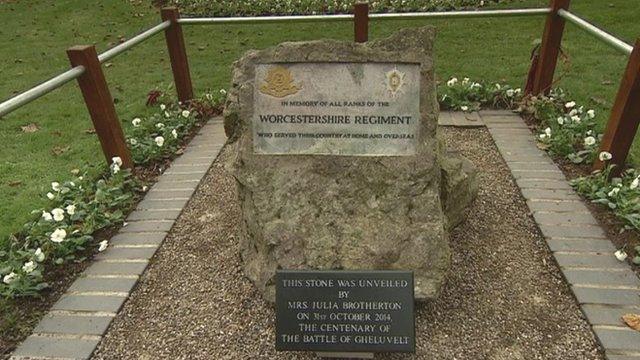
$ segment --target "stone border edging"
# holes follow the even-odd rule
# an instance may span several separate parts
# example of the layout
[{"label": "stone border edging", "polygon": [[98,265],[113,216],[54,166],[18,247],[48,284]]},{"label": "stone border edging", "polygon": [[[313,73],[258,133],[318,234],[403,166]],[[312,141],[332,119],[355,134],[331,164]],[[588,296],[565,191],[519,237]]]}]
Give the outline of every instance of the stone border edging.
[{"label": "stone border edging", "polygon": [[33,333],[13,352],[10,359],[17,360],[26,358],[51,359],[89,359],[115,316],[130,294],[155,253],[160,246],[222,148],[226,140],[221,118],[215,118],[208,121],[186,147],[183,155],[174,160],[171,165],[161,176],[126,220],[127,225],[121,228],[117,234],[110,239],[108,249],[96,255],[93,262],[72,284],[34,329]]},{"label": "stone border edging", "polygon": [[538,148],[534,136],[519,115],[509,111],[481,111],[480,116],[490,133],[497,147],[507,164],[518,186],[562,273],[605,353],[607,360],[640,360],[640,332],[628,328],[620,319],[624,313],[640,313],[640,281],[628,264],[618,261],[613,255],[616,249],[581,199],[568,183],[563,173],[547,154]]}]

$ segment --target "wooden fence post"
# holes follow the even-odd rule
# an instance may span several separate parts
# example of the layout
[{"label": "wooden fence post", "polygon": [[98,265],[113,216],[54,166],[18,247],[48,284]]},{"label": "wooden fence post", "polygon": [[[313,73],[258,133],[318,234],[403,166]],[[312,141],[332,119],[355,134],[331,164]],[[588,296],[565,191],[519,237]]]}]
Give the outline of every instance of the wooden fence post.
[{"label": "wooden fence post", "polygon": [[560,49],[565,24],[565,20],[557,14],[559,9],[568,9],[571,0],[551,0],[550,6],[551,10],[547,17],[545,27],[539,52],[539,57],[535,71],[535,75],[533,80],[532,95],[547,94],[551,89],[552,83]]},{"label": "wooden fence post", "polygon": [[368,41],[369,21],[369,7],[368,3],[364,2],[358,2],[354,4],[354,34],[355,42],[363,43]]},{"label": "wooden fence post", "polygon": [[193,98],[193,91],[183,34],[181,26],[178,22],[180,15],[179,10],[174,7],[161,8],[161,16],[163,21],[171,20],[171,25],[165,31],[165,36],[169,53],[177,93],[179,101],[185,103]]},{"label": "wooden fence post", "polygon": [[72,66],[84,66],[85,72],[77,79],[97,135],[100,141],[107,163],[111,165],[113,157],[120,157],[124,168],[131,168],[133,164],[120,123],[117,116],[112,97],[108,88],[96,50],[94,46],[73,46],[66,51]]},{"label": "wooden fence post", "polygon": [[[618,91],[600,147],[600,152],[606,151],[612,154],[612,159],[607,163],[618,165],[614,171],[617,175],[621,171],[627,157],[640,122],[640,38],[636,40],[635,46],[629,60]],[[603,169],[605,164],[597,158],[593,165],[593,170],[598,170]]]}]

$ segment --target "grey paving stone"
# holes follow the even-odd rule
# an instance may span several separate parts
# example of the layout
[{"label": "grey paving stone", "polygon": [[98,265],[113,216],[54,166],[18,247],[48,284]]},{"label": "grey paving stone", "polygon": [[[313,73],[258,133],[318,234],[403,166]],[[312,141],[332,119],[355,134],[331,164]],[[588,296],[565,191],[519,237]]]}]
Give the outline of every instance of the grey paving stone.
[{"label": "grey paving stone", "polygon": [[506,162],[546,162],[551,163],[551,160],[548,159],[540,154],[534,154],[536,153],[528,154],[512,154],[500,152]]},{"label": "grey paving stone", "polygon": [[640,360],[640,353],[639,353],[635,355],[623,355],[617,354],[610,352],[605,352],[605,356],[606,360]]},{"label": "grey paving stone", "polygon": [[210,167],[213,162],[214,159],[209,158],[205,159],[189,157],[182,157],[182,156],[173,161],[174,162],[170,165],[173,167],[192,166],[203,166]]},{"label": "grey paving stone", "polygon": [[498,122],[491,122],[486,125],[489,129],[512,129],[529,130],[529,129],[526,124],[522,121],[500,121]]},{"label": "grey paving stone", "polygon": [[578,269],[563,269],[562,272],[571,285],[591,285],[614,286],[621,286],[640,289],[640,281],[633,271],[615,271]]},{"label": "grey paving stone", "polygon": [[116,313],[127,298],[123,296],[113,296],[91,295],[67,295],[62,296],[50,309],[54,310],[105,312]]},{"label": "grey paving stone", "polygon": [[126,293],[130,292],[137,282],[137,278],[111,278],[89,277],[80,277],[74,281],[67,291],[70,292],[113,292]]},{"label": "grey paving stone", "polygon": [[163,181],[174,182],[180,182],[199,181],[201,180],[204,174],[204,172],[196,172],[198,173],[178,174],[168,174],[166,173],[161,176],[161,180]]},{"label": "grey paving stone", "polygon": [[538,163],[516,162],[512,162],[508,164],[510,169],[513,171],[517,170],[534,171],[539,170],[556,171],[560,171],[556,165],[552,163],[547,162],[543,163]]},{"label": "grey paving stone", "polygon": [[188,166],[171,167],[165,171],[163,175],[200,175],[202,178],[206,174],[208,170],[208,166],[202,166],[186,165]]},{"label": "grey paving stone", "polygon": [[579,201],[572,201],[552,200],[548,201],[534,200],[530,200],[526,202],[532,212],[569,212],[574,213],[578,212],[585,213],[589,213],[588,209],[583,202]]},{"label": "grey paving stone", "polygon": [[528,200],[568,200],[579,201],[580,197],[574,192],[570,190],[541,189],[521,189],[522,195]]},{"label": "grey paving stone", "polygon": [[545,237],[552,238],[590,238],[607,239],[603,230],[598,226],[585,225],[579,226],[546,225],[543,224],[538,226]]},{"label": "grey paving stone", "polygon": [[591,325],[625,326],[626,326],[621,318],[623,315],[631,313],[640,313],[640,308],[594,304],[585,304],[580,307]]},{"label": "grey paving stone", "polygon": [[517,183],[519,187],[523,188],[538,189],[545,189],[568,190],[572,190],[571,186],[565,181],[555,180],[542,180],[520,179],[516,179],[516,183]]},{"label": "grey paving stone", "polygon": [[484,119],[489,118],[495,119],[500,118],[514,118],[521,120],[519,114],[509,110],[491,109],[484,109],[479,111],[479,113]]},{"label": "grey paving stone", "polygon": [[182,211],[182,209],[172,210],[136,210],[131,213],[127,218],[127,222],[133,221],[150,220],[174,220],[178,218]]},{"label": "grey paving stone", "polygon": [[608,350],[618,350],[635,351],[640,352],[640,332],[629,329],[619,330],[609,329],[611,328],[592,327],[600,343]]},{"label": "grey paving stone", "polygon": [[572,286],[572,289],[576,298],[580,304],[596,304],[619,305],[631,305],[636,306],[640,305],[640,299],[638,290],[617,289],[584,287],[576,286]]},{"label": "grey paving stone", "polygon": [[562,180],[566,180],[564,174],[557,170],[548,171],[540,170],[525,170],[527,171],[519,170],[512,170],[512,173],[515,178],[528,179],[549,179]]},{"label": "grey paving stone", "polygon": [[574,253],[563,253],[557,252],[553,254],[559,265],[564,268],[604,268],[602,269],[612,268],[627,269],[626,263],[618,261],[613,254],[596,254]]},{"label": "grey paving stone", "polygon": [[607,254],[613,253],[616,249],[608,239],[589,239],[574,238],[570,239],[547,239],[546,241],[552,252],[593,252]]},{"label": "grey paving stone", "polygon": [[174,200],[168,199],[147,199],[143,200],[138,204],[137,209],[140,210],[173,210],[177,209],[182,210],[186,205],[189,199],[178,199]]},{"label": "grey paving stone", "polygon": [[148,262],[113,262],[97,261],[92,264],[84,271],[83,275],[123,275],[138,276],[142,274],[146,268]]},{"label": "grey paving stone", "polygon": [[533,134],[528,128],[520,129],[498,128],[490,128],[489,130],[491,134],[496,136],[499,137],[510,137],[516,135],[522,135],[527,136],[532,139],[533,135]]},{"label": "grey paving stone", "polygon": [[27,338],[16,350],[13,354],[14,357],[49,358],[68,359],[89,359],[99,342],[97,339],[77,339],[57,338],[36,336],[32,335]]},{"label": "grey paving stone", "polygon": [[535,219],[539,224],[558,225],[581,225],[579,224],[597,226],[598,223],[593,216],[589,213],[550,213],[534,212],[533,215]]},{"label": "grey paving stone", "polygon": [[438,120],[438,125],[441,126],[468,127],[481,127],[485,125],[477,112],[466,113],[464,112],[454,112],[444,111],[440,113]]},{"label": "grey paving stone", "polygon": [[109,248],[105,251],[95,256],[95,260],[138,260],[136,259],[148,260],[155,254],[156,248],[140,247],[130,248],[132,247],[118,247],[116,248]]},{"label": "grey paving stone", "polygon": [[174,221],[131,221],[125,226],[120,229],[120,233],[145,232],[168,232],[174,224]]},{"label": "grey paving stone", "polygon": [[34,329],[34,333],[60,334],[91,335],[102,336],[106,331],[112,319],[112,316],[86,316],[47,314]]},{"label": "grey paving stone", "polygon": [[153,189],[148,192],[144,198],[144,201],[151,200],[177,199],[184,199],[188,200],[191,196],[195,190],[190,189],[184,190],[155,190]]},{"label": "grey paving stone", "polygon": [[153,190],[190,190],[193,194],[193,192],[197,187],[200,181],[171,182],[169,181],[162,181],[162,179],[153,186]]},{"label": "grey paving stone", "polygon": [[109,242],[111,246],[115,246],[132,245],[136,246],[139,245],[154,245],[159,246],[166,237],[166,233],[125,233],[123,234],[118,234],[112,238]]}]

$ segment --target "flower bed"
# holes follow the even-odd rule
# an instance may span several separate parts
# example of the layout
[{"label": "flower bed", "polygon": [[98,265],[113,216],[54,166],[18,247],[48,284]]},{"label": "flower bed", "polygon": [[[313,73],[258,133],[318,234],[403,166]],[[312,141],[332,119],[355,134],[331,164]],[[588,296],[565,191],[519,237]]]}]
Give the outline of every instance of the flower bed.
[{"label": "flower bed", "polygon": [[[313,0],[291,0],[287,1],[271,0],[254,1],[250,0],[223,0],[219,1],[197,0],[171,0],[170,3],[179,7],[186,13],[204,16],[220,16],[224,17],[233,16],[289,15],[303,15],[348,13],[352,12],[354,0],[339,1]],[[442,11],[466,8],[476,8],[491,4],[511,2],[509,0],[389,0],[385,1],[370,1],[370,12],[400,12],[423,11]]]},{"label": "flower bed", "polygon": [[167,161],[180,152],[180,148],[199,125],[200,120],[219,111],[225,91],[221,90],[218,94],[207,94],[200,99],[195,100],[185,107],[158,91],[153,91],[149,103],[152,108],[150,116],[132,119],[130,126],[125,126],[125,132],[136,167],[133,171],[122,169],[122,159],[114,157],[109,168],[85,166],[84,170],[74,169],[70,179],[52,183],[50,191],[45,194],[49,202],[46,208],[36,209],[32,212],[34,218],[26,224],[20,232],[11,236],[6,249],[0,249],[0,296],[7,298],[37,295],[48,286],[47,273],[56,267],[73,262],[82,262],[95,251],[103,251],[108,247],[108,241],[94,238],[97,232],[122,224],[128,212],[147,189],[148,170]]}]

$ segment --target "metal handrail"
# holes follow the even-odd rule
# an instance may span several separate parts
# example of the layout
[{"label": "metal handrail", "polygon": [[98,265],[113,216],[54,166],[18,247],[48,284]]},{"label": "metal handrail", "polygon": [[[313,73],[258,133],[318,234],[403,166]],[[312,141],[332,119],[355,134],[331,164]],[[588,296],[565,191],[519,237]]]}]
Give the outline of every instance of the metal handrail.
[{"label": "metal handrail", "polygon": [[169,27],[171,25],[171,21],[167,20],[151,28],[128,40],[98,55],[99,63],[103,63],[111,59],[153,36]]},{"label": "metal handrail", "polygon": [[558,9],[558,15],[581,28],[591,35],[601,40],[605,43],[622,52],[629,56],[633,52],[633,47],[622,40],[607,32],[572,13],[563,9]]},{"label": "metal handrail", "polygon": [[[551,12],[551,8],[532,8],[530,9],[483,10],[477,11],[460,11],[438,12],[419,12],[397,13],[377,13],[369,14],[369,18],[374,19],[405,19],[428,18],[485,17],[520,16],[524,16],[545,15]],[[186,25],[226,23],[236,23],[241,22],[245,23],[266,22],[295,21],[312,21],[331,20],[335,21],[344,20],[350,20],[354,18],[354,14],[333,14],[331,15],[309,15],[287,16],[265,16],[243,17],[226,17],[182,18],[178,19],[178,23]]]},{"label": "metal handrail", "polygon": [[[434,12],[388,13],[375,13],[368,16],[373,19],[406,19],[429,18],[456,18],[520,16],[548,15],[552,10],[548,8],[532,8],[530,9],[515,9],[468,11]],[[33,101],[82,75],[85,70],[81,65],[71,69],[26,91],[0,103],[0,117],[5,115],[20,107]],[[246,17],[192,18],[178,18],[178,23],[188,25],[222,23],[251,22],[307,21],[330,20],[350,20],[354,18],[354,14],[337,14],[331,15],[270,16]],[[633,50],[632,46],[579,17],[563,9],[559,9],[558,15],[575,24],[592,35],[625,54],[630,55]],[[97,56],[101,64],[128,50],[169,27],[172,23],[167,20],[108,50]]]}]

